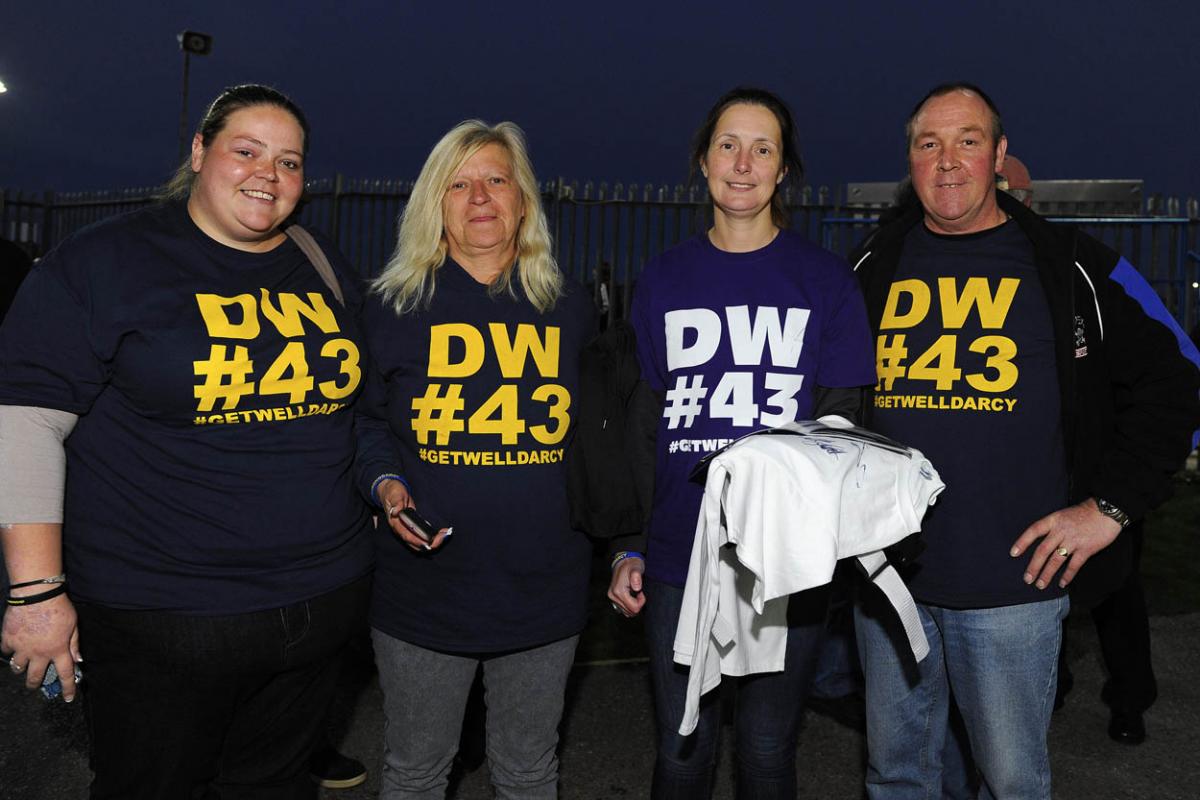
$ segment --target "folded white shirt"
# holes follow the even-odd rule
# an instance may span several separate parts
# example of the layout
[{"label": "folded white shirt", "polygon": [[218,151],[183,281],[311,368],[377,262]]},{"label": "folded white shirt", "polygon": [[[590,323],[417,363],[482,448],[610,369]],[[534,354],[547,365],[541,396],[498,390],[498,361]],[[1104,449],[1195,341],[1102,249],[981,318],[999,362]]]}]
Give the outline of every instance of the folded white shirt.
[{"label": "folded white shirt", "polygon": [[818,422],[797,422],[746,436],[711,457],[674,646],[675,662],[691,666],[681,734],[690,734],[697,723],[700,696],[718,685],[722,675],[742,675],[783,670],[786,645],[788,595],[830,583],[837,560],[855,556],[897,607],[918,661],[929,652],[912,599],[894,569],[887,565],[882,549],[919,530],[922,516],[944,487],[933,466],[921,453],[854,426],[840,417],[826,417]]}]

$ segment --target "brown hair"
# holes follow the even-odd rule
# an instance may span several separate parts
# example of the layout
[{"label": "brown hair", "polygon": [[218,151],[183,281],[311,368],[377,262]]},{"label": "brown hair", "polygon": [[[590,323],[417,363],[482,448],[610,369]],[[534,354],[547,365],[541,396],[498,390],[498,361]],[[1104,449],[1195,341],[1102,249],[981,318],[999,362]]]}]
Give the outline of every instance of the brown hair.
[{"label": "brown hair", "polygon": [[[273,106],[284,110],[293,116],[302,130],[303,154],[307,155],[309,144],[309,128],[307,120],[298,105],[283,93],[271,87],[259,84],[244,84],[227,88],[211,103],[201,120],[197,132],[204,147],[208,147],[224,128],[232,114],[243,109],[258,106]],[[190,152],[177,169],[171,179],[163,188],[162,195],[163,199],[182,200],[189,198],[196,176],[191,166]]]},{"label": "brown hair", "polygon": [[789,228],[790,218],[782,188],[790,183],[797,186],[802,182],[803,170],[792,114],[783,100],[773,93],[763,89],[743,86],[728,91],[714,104],[693,136],[689,177],[689,183],[695,184],[700,163],[706,155],[717,124],[722,114],[732,106],[742,104],[761,106],[774,115],[780,128],[782,149],[781,158],[782,166],[785,170],[784,180],[776,187],[771,200],[772,221],[780,228]]}]

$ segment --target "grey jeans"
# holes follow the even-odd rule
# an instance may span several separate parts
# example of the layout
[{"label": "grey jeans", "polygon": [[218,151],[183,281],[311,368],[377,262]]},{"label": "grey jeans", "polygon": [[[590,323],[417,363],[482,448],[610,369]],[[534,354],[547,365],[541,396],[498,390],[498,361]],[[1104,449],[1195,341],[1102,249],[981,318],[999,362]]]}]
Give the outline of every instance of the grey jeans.
[{"label": "grey jeans", "polygon": [[372,636],[384,699],[385,722],[385,748],[380,800],[441,800],[445,795],[450,769],[457,750],[468,695],[478,666],[482,663],[486,708],[486,749],[496,800],[554,800],[557,796],[558,758],[558,726],[562,715],[566,683],[574,657],[578,635],[523,651],[494,656],[456,655],[425,649],[372,629]]}]

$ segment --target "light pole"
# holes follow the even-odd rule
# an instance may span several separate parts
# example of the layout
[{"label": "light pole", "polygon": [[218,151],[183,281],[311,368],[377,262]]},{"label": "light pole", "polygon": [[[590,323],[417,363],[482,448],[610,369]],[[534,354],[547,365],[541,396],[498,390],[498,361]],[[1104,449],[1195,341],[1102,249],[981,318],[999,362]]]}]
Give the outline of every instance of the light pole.
[{"label": "light pole", "polygon": [[179,147],[178,160],[182,161],[188,150],[188,99],[190,54],[207,55],[211,52],[212,44],[212,35],[190,31],[184,31],[176,35],[183,54],[182,102],[179,131]]}]

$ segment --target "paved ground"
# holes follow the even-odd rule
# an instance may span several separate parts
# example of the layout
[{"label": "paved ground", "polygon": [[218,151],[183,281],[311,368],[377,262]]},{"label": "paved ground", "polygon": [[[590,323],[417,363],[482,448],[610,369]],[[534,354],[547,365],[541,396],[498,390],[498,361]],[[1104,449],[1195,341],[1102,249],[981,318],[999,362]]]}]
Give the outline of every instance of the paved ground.
[{"label": "paved ground", "polygon": [[[1077,684],[1064,709],[1055,715],[1051,733],[1056,798],[1065,800],[1188,799],[1200,796],[1196,783],[1200,760],[1195,731],[1200,720],[1200,683],[1195,676],[1200,660],[1200,612],[1180,616],[1151,618],[1160,700],[1147,716],[1149,738],[1143,746],[1132,748],[1112,743],[1105,735],[1107,713],[1098,698],[1102,675],[1094,633],[1086,619],[1073,619],[1071,661]],[[653,755],[649,689],[644,664],[581,666],[574,671],[563,735],[561,796],[566,800],[646,797]],[[13,679],[0,674],[0,799],[43,800],[87,797],[86,739],[79,705],[49,704],[19,688]],[[809,713],[799,745],[803,798],[860,798],[865,744],[861,735],[826,718]],[[359,670],[348,677],[343,749],[366,761],[372,769],[370,781],[360,789],[324,792],[323,800],[359,800],[376,797],[382,723],[379,688],[367,671]],[[462,775],[453,797],[463,800],[490,798],[485,766]],[[727,752],[722,766],[716,798],[732,798]]]}]

